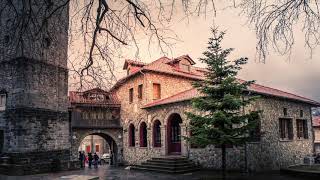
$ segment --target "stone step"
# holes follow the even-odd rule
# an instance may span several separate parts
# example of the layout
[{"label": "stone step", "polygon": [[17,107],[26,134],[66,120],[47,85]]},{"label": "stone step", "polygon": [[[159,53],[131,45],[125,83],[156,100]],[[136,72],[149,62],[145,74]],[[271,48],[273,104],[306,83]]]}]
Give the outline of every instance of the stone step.
[{"label": "stone step", "polygon": [[177,156],[179,157],[175,156],[174,157],[170,156],[169,157],[165,156],[166,157],[155,157],[141,163],[141,165],[136,165],[131,168],[134,170],[145,170],[161,172],[166,173],[182,173],[191,172],[199,169],[193,162],[185,157]]},{"label": "stone step", "polygon": [[174,167],[181,166],[190,165],[194,165],[194,164],[190,162],[182,163],[168,163],[164,162],[152,161],[149,160],[145,162],[142,162],[143,165],[149,165],[147,164],[152,165],[165,166]]},{"label": "stone step", "polygon": [[145,168],[155,168],[162,169],[177,170],[181,170],[191,168],[195,167],[193,166],[195,165],[191,164],[180,166],[165,166],[161,165],[145,164],[140,164],[142,165],[137,165],[137,166]]},{"label": "stone step", "polygon": [[163,163],[172,164],[185,163],[189,163],[193,161],[191,161],[186,159],[184,160],[173,160],[159,159],[153,159],[149,160],[146,161],[150,162],[156,162]]},{"label": "stone step", "polygon": [[153,168],[149,168],[138,166],[134,166],[132,167],[131,168],[131,169],[136,170],[151,171],[165,173],[175,173],[179,174],[193,172],[198,170],[200,169],[196,167],[184,169],[182,170],[173,170],[165,169]]}]

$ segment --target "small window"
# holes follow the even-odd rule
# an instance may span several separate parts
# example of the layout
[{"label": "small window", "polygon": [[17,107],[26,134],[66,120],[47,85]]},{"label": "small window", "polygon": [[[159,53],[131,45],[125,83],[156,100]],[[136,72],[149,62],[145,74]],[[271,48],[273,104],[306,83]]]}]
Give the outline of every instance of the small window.
[{"label": "small window", "polygon": [[288,111],[287,108],[283,108],[283,115],[286,116],[288,115]]},{"label": "small window", "polygon": [[95,152],[100,152],[100,146],[101,145],[97,144],[95,146]]},{"label": "small window", "polygon": [[304,115],[303,110],[300,110],[300,117],[303,117]]},{"label": "small window", "polygon": [[293,134],[292,119],[286,119],[282,118],[284,119],[279,119],[279,129],[280,139],[283,140],[292,140],[293,138]]},{"label": "small window", "polygon": [[133,101],[133,88],[129,89],[129,103],[132,103]]},{"label": "small window", "polygon": [[142,122],[140,126],[140,147],[147,147],[147,126],[145,122]]},{"label": "small window", "polygon": [[297,138],[300,139],[308,139],[308,132],[307,121],[305,120],[297,119],[296,123],[297,129]]},{"label": "small window", "polygon": [[143,86],[141,83],[138,87],[138,98],[141,99],[142,99],[143,93]]},{"label": "small window", "polygon": [[185,64],[181,64],[181,69],[186,72],[190,72],[190,65]]},{"label": "small window", "polygon": [[6,94],[0,94],[0,111],[4,111],[6,107]]},{"label": "small window", "polygon": [[154,122],[153,131],[153,143],[154,147],[161,147],[161,127],[160,129],[161,124],[159,120],[157,120]]},{"label": "small window", "polygon": [[249,141],[254,142],[259,142],[261,139],[261,127],[260,120],[256,125],[254,129],[252,129],[249,133]]},{"label": "small window", "polygon": [[104,119],[104,113],[101,111],[99,111],[98,114],[98,119]]},{"label": "small window", "polygon": [[129,138],[128,136],[129,141],[129,145],[130,147],[134,147],[135,145],[135,128],[133,124],[130,124],[129,127]]},{"label": "small window", "polygon": [[161,88],[160,84],[154,83],[153,86],[153,100],[161,99]]}]

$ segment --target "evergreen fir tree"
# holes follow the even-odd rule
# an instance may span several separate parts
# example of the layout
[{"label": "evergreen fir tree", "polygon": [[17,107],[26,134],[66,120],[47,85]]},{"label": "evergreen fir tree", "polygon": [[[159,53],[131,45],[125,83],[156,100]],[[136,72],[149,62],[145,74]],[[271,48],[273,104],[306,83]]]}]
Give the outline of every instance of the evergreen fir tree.
[{"label": "evergreen fir tree", "polygon": [[220,45],[225,33],[220,31],[219,33],[217,29],[212,29],[213,37],[209,39],[209,45],[207,49],[203,54],[205,58],[200,58],[201,61],[207,64],[207,72],[203,81],[197,81],[194,85],[202,95],[199,97],[193,99],[193,107],[202,113],[197,113],[197,114],[189,112],[187,115],[191,122],[190,123],[191,137],[187,138],[190,142],[192,144],[203,146],[209,145],[211,144],[221,148],[222,154],[222,167],[223,173],[225,176],[226,166],[226,149],[228,145],[240,145],[245,143],[250,138],[249,134],[255,130],[259,121],[259,115],[260,111],[253,111],[246,113],[244,112],[244,108],[254,101],[258,96],[248,96],[248,86],[254,82],[252,81],[243,81],[236,78],[238,72],[241,68],[241,66],[247,63],[248,58],[242,58],[232,61],[227,60],[228,55],[232,52],[233,48],[223,49]]}]

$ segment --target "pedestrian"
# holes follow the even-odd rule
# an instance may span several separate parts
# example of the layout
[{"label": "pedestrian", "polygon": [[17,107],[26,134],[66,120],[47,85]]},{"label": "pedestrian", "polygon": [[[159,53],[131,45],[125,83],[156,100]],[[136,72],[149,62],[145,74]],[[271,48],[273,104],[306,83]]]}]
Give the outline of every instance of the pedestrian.
[{"label": "pedestrian", "polygon": [[93,157],[90,151],[88,154],[89,168],[91,168]]},{"label": "pedestrian", "polygon": [[113,165],[113,151],[111,149],[110,154],[110,165]]},{"label": "pedestrian", "polygon": [[86,158],[87,158],[85,154],[85,151],[82,151],[83,161],[84,168],[86,163]]},{"label": "pedestrian", "polygon": [[83,168],[83,155],[81,151],[79,151],[79,156],[80,168]]},{"label": "pedestrian", "polygon": [[95,152],[93,157],[94,161],[94,167],[97,168],[98,168],[98,165],[99,157]]}]

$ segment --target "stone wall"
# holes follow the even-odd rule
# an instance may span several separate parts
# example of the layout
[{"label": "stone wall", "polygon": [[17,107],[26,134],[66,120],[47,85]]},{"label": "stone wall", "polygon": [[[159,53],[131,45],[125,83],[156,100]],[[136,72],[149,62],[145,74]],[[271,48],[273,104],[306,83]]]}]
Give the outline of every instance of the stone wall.
[{"label": "stone wall", "polygon": [[[313,154],[313,141],[310,106],[305,104],[292,102],[270,97],[263,97],[254,104],[254,106],[247,109],[248,110],[252,108],[264,110],[261,117],[261,130],[262,136],[260,141],[256,142],[251,142],[246,145],[247,157],[247,166],[249,170],[277,170],[282,167],[286,167],[291,165],[303,163],[303,157]],[[203,167],[214,168],[220,168],[220,163],[214,161],[220,161],[221,157],[220,150],[217,150],[210,146],[203,149],[191,149],[190,157],[201,164]],[[232,169],[245,167],[245,146],[229,149],[228,154],[232,160],[228,160],[229,164],[228,168]],[[293,118],[293,132],[294,136],[292,140],[280,140],[279,135],[279,118],[285,118]],[[308,139],[297,139],[296,119],[306,119],[308,123]],[[212,154],[211,161],[205,161],[204,157],[207,153]],[[283,108],[288,108],[288,116],[283,115]],[[300,118],[300,110],[303,110],[304,116]],[[235,156],[234,154],[240,154]],[[218,157],[216,159],[212,157]]]},{"label": "stone wall", "polygon": [[[179,77],[155,73],[147,72],[149,73],[142,74],[142,73],[135,76],[126,81],[123,85],[114,90],[121,102],[121,124],[124,130],[123,133],[124,155],[124,160],[129,164],[134,164],[139,163],[148,159],[155,156],[159,156],[164,153],[160,148],[156,147],[152,147],[152,130],[153,120],[149,112],[142,108],[145,104],[153,102],[153,83],[159,83],[161,86],[161,98],[165,98],[171,96],[175,94],[192,88],[191,80]],[[147,126],[148,134],[148,147],[140,147],[139,140],[139,129],[141,122],[146,122]],[[128,128],[131,123],[134,125],[136,132],[135,131],[136,136],[135,141],[136,139],[135,147],[128,147]],[[142,99],[138,99],[138,85],[143,84],[143,95]],[[129,91],[130,87],[134,89],[133,100],[132,104],[129,101]],[[161,120],[161,124],[165,124],[162,118]],[[165,144],[164,140],[162,144]]]},{"label": "stone wall", "polygon": [[[0,20],[0,63],[0,91],[6,92],[7,98],[6,109],[0,112],[0,128],[4,133],[4,139],[2,151],[5,157],[1,157],[0,165],[3,159],[9,158],[8,167],[14,167],[17,171],[21,170],[22,173],[45,172],[49,170],[49,166],[57,157],[62,164],[69,164],[71,147],[69,121],[67,109],[68,103],[67,95],[68,83],[67,56],[68,46],[68,2],[65,7],[61,9],[49,19],[42,32],[37,36],[32,39],[30,34],[35,33],[37,30],[33,23],[24,24],[25,31],[22,34],[21,38],[23,42],[17,41],[20,26],[15,27],[15,17],[11,8],[5,8]],[[48,11],[66,1],[62,0],[54,1],[47,10],[44,5],[48,5],[47,1],[41,0],[26,7],[31,7],[37,12],[35,18],[41,22]],[[22,11],[22,1],[12,1],[18,11]],[[4,7],[7,1],[0,1],[0,7]],[[37,154],[42,154],[50,153],[50,156],[41,156]],[[0,173],[8,173],[3,170],[0,167]],[[18,13],[19,18],[23,18],[25,14],[21,13],[23,17]],[[9,28],[15,28],[16,32]],[[61,156],[61,153],[66,155]]]}]

